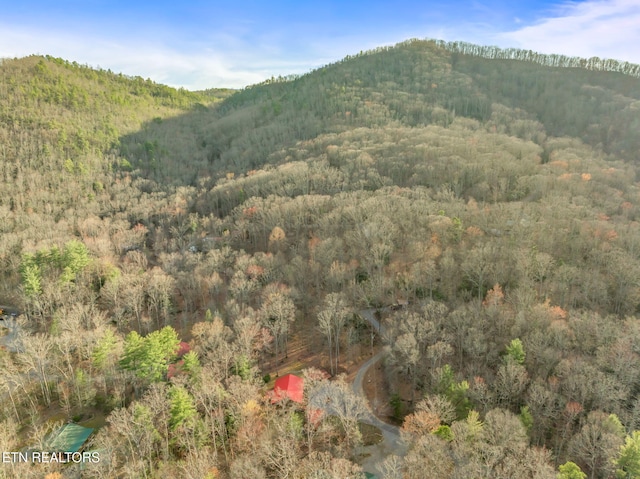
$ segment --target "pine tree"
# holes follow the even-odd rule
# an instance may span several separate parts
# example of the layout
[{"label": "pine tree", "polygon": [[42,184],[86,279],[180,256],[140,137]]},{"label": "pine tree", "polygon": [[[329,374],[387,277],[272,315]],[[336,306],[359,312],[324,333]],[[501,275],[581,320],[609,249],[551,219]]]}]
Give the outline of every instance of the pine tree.
[{"label": "pine tree", "polygon": [[619,479],[635,479],[640,478],[640,431],[633,431],[632,435],[626,437],[625,444],[620,447],[620,452],[618,457],[615,461],[617,469],[616,470],[616,477]]},{"label": "pine tree", "polygon": [[193,399],[190,395],[187,390],[182,387],[174,386],[169,392],[171,406],[170,407],[170,419],[169,421],[171,429],[175,429],[182,425],[189,426],[195,418],[197,413]]},{"label": "pine tree", "polygon": [[166,373],[169,362],[175,358],[179,344],[179,340],[176,332],[172,327],[168,326],[160,330],[151,333],[145,337],[141,337],[137,332],[133,331],[125,337],[124,353],[119,365],[124,369],[134,371],[137,376],[150,382],[156,382],[161,380]]}]

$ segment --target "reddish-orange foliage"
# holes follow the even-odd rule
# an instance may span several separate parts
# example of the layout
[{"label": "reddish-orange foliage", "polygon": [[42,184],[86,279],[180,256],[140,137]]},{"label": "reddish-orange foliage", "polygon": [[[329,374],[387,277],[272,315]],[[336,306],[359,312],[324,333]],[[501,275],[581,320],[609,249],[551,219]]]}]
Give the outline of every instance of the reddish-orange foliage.
[{"label": "reddish-orange foliage", "polygon": [[181,360],[176,363],[169,364],[167,368],[167,379],[170,379],[179,375],[183,373],[183,369],[182,368],[184,364],[184,360]]},{"label": "reddish-orange foliage", "polygon": [[264,268],[258,265],[252,264],[247,267],[245,274],[251,279],[256,279],[260,277],[264,274]]},{"label": "reddish-orange foliage", "polygon": [[608,230],[605,235],[605,239],[608,241],[612,241],[616,239],[617,239],[618,235],[616,231],[614,230]]},{"label": "reddish-orange foliage", "polygon": [[257,211],[257,207],[255,206],[251,206],[253,207],[244,208],[242,211],[243,216],[247,218],[250,218],[254,216]]},{"label": "reddish-orange foliage", "polygon": [[326,153],[330,155],[333,155],[337,153],[339,149],[338,146],[334,145],[328,145],[326,149]]},{"label": "reddish-orange foliage", "polygon": [[314,236],[309,240],[308,245],[310,251],[313,251],[315,248],[321,241],[318,237]]},{"label": "reddish-orange foliage", "polygon": [[565,410],[565,414],[571,417],[574,417],[581,413],[584,409],[582,405],[577,402],[573,401],[571,401],[566,404]]},{"label": "reddish-orange foliage", "polygon": [[487,292],[485,299],[482,304],[485,306],[501,306],[504,302],[504,294],[502,289],[500,285],[496,283],[492,289]]},{"label": "reddish-orange foliage", "polygon": [[238,452],[243,452],[247,453],[255,450],[255,442],[257,437],[258,439],[265,428],[264,421],[256,414],[249,412],[243,420],[235,435],[235,444]]},{"label": "reddish-orange foliage", "polygon": [[309,423],[316,427],[320,424],[321,421],[324,416],[324,412],[322,409],[314,408],[308,408],[306,411],[306,416]]},{"label": "reddish-orange foliage", "polygon": [[476,237],[483,236],[484,232],[479,228],[475,226],[471,226],[466,229],[466,231],[467,235],[471,237]]},{"label": "reddish-orange foliage", "polygon": [[304,370],[303,373],[306,380],[310,382],[317,382],[327,380],[332,376],[326,371],[315,367],[309,367]]},{"label": "reddish-orange foliage", "polygon": [[286,235],[283,229],[278,226],[275,226],[272,230],[269,237],[269,241],[273,243],[274,242],[278,242],[283,241],[286,237]]},{"label": "reddish-orange foliage", "polygon": [[274,338],[268,329],[263,327],[260,330],[253,340],[253,348],[257,351],[261,351],[274,340]]},{"label": "reddish-orange foliage", "polygon": [[402,428],[405,432],[418,435],[425,435],[434,432],[440,425],[440,420],[435,414],[425,411],[417,411],[406,417]]},{"label": "reddish-orange foliage", "polygon": [[549,306],[549,311],[554,319],[559,320],[563,320],[567,318],[567,311],[562,308],[559,306]]},{"label": "reddish-orange foliage", "polygon": [[567,169],[569,165],[568,166],[568,162],[563,160],[556,160],[548,163],[551,166],[560,168],[565,169]]}]

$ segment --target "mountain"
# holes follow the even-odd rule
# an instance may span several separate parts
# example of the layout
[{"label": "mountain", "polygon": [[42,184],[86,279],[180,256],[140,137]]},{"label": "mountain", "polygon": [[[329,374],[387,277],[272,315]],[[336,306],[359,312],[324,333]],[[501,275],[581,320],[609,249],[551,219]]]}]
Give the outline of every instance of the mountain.
[{"label": "mountain", "polygon": [[[360,54],[302,76],[289,79],[277,79],[245,89],[223,102],[206,123],[197,128],[202,140],[197,146],[197,154],[216,166],[239,172],[261,166],[269,154],[281,147],[325,133],[336,133],[358,127],[384,127],[388,126],[417,127],[433,124],[445,126],[456,116],[475,119],[482,122],[493,121],[497,129],[519,137],[535,135],[540,129],[549,135],[575,137],[587,144],[636,162],[638,146],[636,104],[639,94],[637,76],[614,72],[548,66],[524,60],[503,60],[497,49],[496,60],[484,58],[490,53],[481,51],[474,55],[459,53],[460,47],[446,48],[435,42],[411,41],[392,48],[385,48]],[[543,63],[565,63],[551,56],[540,55],[536,61]],[[492,109],[497,103],[509,110],[500,114]]]},{"label": "mountain", "polygon": [[[49,57],[4,60],[0,66],[0,271],[0,303],[23,311],[24,348],[2,357],[8,377],[2,384],[11,399],[0,412],[5,433],[53,412],[76,417],[97,412],[110,418],[92,444],[117,458],[94,470],[96,477],[177,477],[189,468],[214,477],[306,477],[306,470],[357,471],[355,422],[326,420],[314,430],[301,410],[269,407],[260,399],[264,378],[312,365],[350,374],[376,348],[385,351],[383,409],[390,400],[411,444],[402,466],[405,476],[474,477],[555,477],[575,463],[592,477],[608,477],[631,469],[629,456],[640,426],[640,320],[640,240],[638,170],[640,163],[640,67],[610,60],[572,58],[465,44],[413,40],[349,57],[301,76],[274,79],[240,90],[185,91]],[[358,312],[379,308],[386,334],[380,339]],[[188,340],[193,353],[178,363],[171,345]],[[312,369],[306,380],[320,388],[323,376]],[[5,449],[28,446],[25,432]],[[137,443],[145,452],[136,454],[126,445]]]}]

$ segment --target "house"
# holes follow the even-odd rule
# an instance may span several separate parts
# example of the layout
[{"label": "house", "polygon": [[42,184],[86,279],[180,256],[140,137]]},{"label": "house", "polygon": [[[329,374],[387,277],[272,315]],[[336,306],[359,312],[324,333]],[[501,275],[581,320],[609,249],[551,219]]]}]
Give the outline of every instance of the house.
[{"label": "house", "polygon": [[272,403],[276,403],[285,398],[298,403],[304,403],[304,380],[301,378],[292,374],[288,374],[279,378],[275,382],[274,389],[272,393],[271,400]]}]

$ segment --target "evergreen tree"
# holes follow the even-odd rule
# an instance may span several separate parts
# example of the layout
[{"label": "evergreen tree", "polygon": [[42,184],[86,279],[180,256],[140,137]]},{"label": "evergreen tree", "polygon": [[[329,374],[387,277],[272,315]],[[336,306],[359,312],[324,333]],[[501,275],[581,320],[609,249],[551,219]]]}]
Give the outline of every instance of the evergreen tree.
[{"label": "evergreen tree", "polygon": [[191,425],[197,414],[193,399],[185,388],[178,386],[173,386],[169,392],[170,402],[170,418],[169,422],[171,429],[175,429],[182,425],[187,426]]},{"label": "evergreen tree", "polygon": [[120,361],[120,366],[124,369],[134,371],[136,375],[140,378],[150,382],[156,382],[161,380],[166,374],[168,365],[176,356],[180,341],[175,330],[172,327],[168,326],[160,330],[151,333],[145,337],[141,337],[136,331],[133,331],[126,336],[125,340],[123,357]]},{"label": "evergreen tree", "polygon": [[636,479],[640,478],[640,431],[633,431],[632,435],[626,437],[625,444],[620,447],[620,451],[618,456],[615,460],[616,466],[616,477],[619,479]]}]

